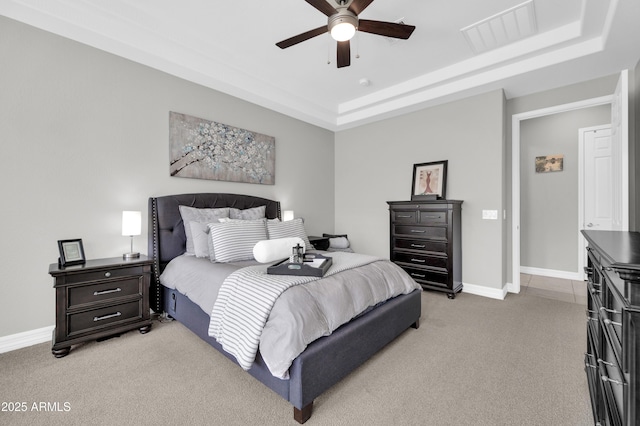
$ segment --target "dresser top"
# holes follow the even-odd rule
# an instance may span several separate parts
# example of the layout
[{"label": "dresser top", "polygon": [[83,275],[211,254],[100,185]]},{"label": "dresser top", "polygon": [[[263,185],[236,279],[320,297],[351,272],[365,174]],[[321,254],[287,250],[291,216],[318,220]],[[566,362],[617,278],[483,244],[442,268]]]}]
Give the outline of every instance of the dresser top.
[{"label": "dresser top", "polygon": [[582,233],[585,237],[591,246],[597,249],[609,262],[611,267],[635,270],[640,270],[640,233],[636,232],[610,231],[591,231],[583,230]]},{"label": "dresser top", "polygon": [[437,200],[418,200],[396,201],[386,201],[390,206],[395,205],[409,205],[430,204],[460,204],[464,202],[462,200],[440,199]]}]

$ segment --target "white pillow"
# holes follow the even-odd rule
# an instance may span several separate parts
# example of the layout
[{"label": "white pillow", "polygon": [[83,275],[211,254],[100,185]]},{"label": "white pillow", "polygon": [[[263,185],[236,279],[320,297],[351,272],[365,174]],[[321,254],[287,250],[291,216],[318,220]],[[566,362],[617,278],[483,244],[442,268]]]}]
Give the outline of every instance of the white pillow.
[{"label": "white pillow", "polygon": [[292,248],[299,244],[303,247],[303,252],[305,247],[304,241],[300,238],[296,237],[284,238],[259,241],[253,248],[253,256],[258,262],[267,263],[287,258],[292,254]]},{"label": "white pillow", "polygon": [[287,238],[296,237],[301,238],[304,242],[306,247],[313,248],[309,240],[301,218],[297,218],[290,221],[276,222],[268,222],[267,227],[269,239]]},{"label": "white pillow", "polygon": [[266,239],[266,232],[265,219],[260,220],[247,220],[240,222],[209,223],[210,237],[212,241],[214,250],[214,256],[213,260],[220,262],[229,262],[253,259],[253,248],[258,242]]},{"label": "white pillow", "polygon": [[225,217],[229,217],[229,208],[197,208],[181,205],[179,205],[179,210],[183,221],[186,237],[186,250],[187,254],[194,255],[195,251],[193,237],[191,230],[190,222],[197,222],[204,223],[217,222],[219,218]]},{"label": "white pillow", "polygon": [[337,237],[333,238],[329,238],[329,246],[332,248],[340,249],[344,249],[349,248],[350,244],[349,240],[345,237]]}]

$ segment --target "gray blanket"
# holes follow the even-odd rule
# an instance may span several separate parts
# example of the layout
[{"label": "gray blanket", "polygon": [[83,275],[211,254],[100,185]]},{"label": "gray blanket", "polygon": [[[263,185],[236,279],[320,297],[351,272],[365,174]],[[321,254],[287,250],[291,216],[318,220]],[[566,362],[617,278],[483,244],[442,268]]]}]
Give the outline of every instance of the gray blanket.
[{"label": "gray blanket", "polygon": [[[260,338],[259,350],[271,372],[276,377],[286,379],[291,362],[313,341],[332,332],[369,308],[388,299],[421,288],[400,267],[386,260],[378,260],[363,266],[340,272],[322,279],[291,287],[282,293],[273,306]],[[189,258],[177,261],[181,256],[170,263],[161,277],[162,284],[177,289],[203,308],[210,315],[214,302],[201,300],[197,302],[192,297],[213,292],[211,272],[217,265],[219,269],[225,269],[222,275],[239,266],[212,264],[205,259],[203,264],[196,263],[199,259]],[[199,274],[207,288],[203,290],[193,280]],[[194,272],[195,265],[199,272]],[[215,291],[221,286],[219,282]],[[347,252],[338,255],[349,255]]]}]

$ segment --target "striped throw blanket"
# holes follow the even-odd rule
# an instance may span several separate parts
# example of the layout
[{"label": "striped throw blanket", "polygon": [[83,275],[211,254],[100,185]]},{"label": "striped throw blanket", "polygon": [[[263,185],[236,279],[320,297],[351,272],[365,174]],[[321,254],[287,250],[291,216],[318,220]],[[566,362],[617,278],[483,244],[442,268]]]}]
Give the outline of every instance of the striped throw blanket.
[{"label": "striped throw blanket", "polygon": [[[318,277],[304,276],[270,275],[266,273],[268,265],[258,265],[242,268],[232,273],[225,280],[220,289],[210,317],[210,322],[208,334],[213,337],[222,345],[223,349],[233,355],[243,369],[247,370],[251,368],[257,353],[263,328],[278,297],[287,289],[293,286],[320,279]],[[374,257],[360,254],[335,252],[328,255],[333,258],[332,265],[324,276],[329,276],[343,271],[365,265],[381,259]]]}]

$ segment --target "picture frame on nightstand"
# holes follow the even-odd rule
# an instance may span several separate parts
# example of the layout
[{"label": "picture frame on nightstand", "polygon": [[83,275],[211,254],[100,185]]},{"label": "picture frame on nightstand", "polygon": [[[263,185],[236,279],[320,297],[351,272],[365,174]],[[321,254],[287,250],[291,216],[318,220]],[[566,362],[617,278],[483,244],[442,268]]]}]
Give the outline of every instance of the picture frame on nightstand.
[{"label": "picture frame on nightstand", "polygon": [[85,253],[83,247],[82,239],[69,239],[67,240],[58,240],[58,246],[60,255],[58,263],[60,267],[63,267],[75,265],[81,265],[86,263]]}]

